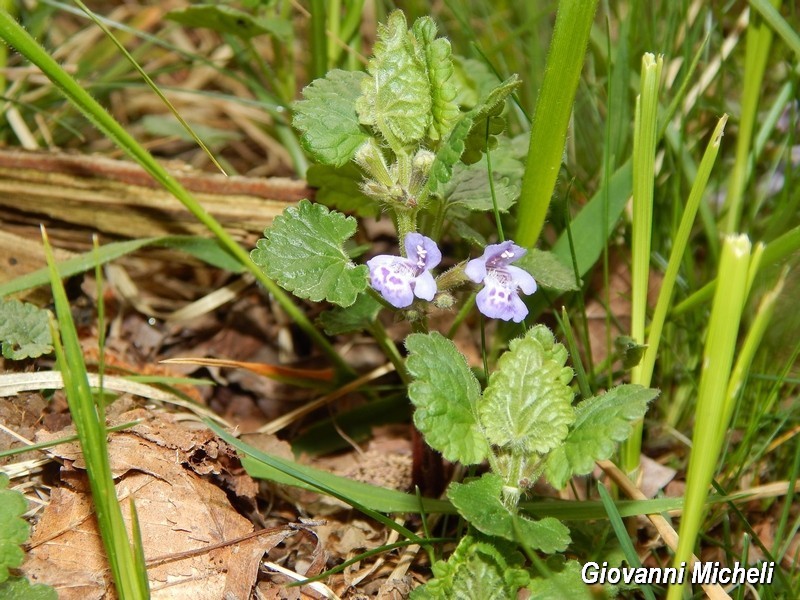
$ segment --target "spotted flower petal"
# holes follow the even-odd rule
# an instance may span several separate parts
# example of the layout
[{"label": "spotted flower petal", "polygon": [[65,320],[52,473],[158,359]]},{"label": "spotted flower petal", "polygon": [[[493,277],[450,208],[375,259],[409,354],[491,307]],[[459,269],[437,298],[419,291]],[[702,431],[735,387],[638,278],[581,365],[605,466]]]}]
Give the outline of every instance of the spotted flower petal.
[{"label": "spotted flower petal", "polygon": [[430,301],[435,295],[437,287],[430,270],[438,265],[441,260],[441,253],[434,241],[418,233],[408,233],[403,241],[407,257],[380,255],[373,258],[367,262],[370,272],[371,284],[389,303],[398,308],[404,308],[410,306],[415,297]]},{"label": "spotted flower petal", "polygon": [[476,283],[483,283],[484,287],[478,294],[476,300],[480,312],[488,317],[521,322],[529,312],[519,296],[519,290],[528,295],[534,293],[537,288],[534,278],[524,270],[510,264],[524,255],[527,251],[509,240],[500,244],[487,245],[482,258],[470,260],[465,269],[465,274]]}]

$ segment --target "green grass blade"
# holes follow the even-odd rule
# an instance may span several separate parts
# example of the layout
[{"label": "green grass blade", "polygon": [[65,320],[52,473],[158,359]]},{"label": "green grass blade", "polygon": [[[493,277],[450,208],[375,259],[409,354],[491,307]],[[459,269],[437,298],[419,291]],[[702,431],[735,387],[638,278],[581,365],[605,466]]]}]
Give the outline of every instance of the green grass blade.
[{"label": "green grass blade", "polygon": [[[715,294],[704,351],[702,369],[695,412],[695,426],[687,476],[684,511],[679,529],[679,543],[674,560],[675,567],[688,561],[692,555],[705,511],[705,505],[710,483],[716,470],[720,449],[718,445],[720,428],[727,428],[727,423],[722,423],[739,327],[750,281],[751,261],[751,244],[747,236],[728,236],[723,245],[718,273],[724,273],[725,277],[719,280]],[[682,597],[682,586],[676,585],[669,588],[668,600],[677,600]]]},{"label": "green grass blade", "polygon": [[[243,270],[242,265],[214,240],[192,236],[161,236],[106,244],[99,248],[61,262],[56,265],[60,278],[68,277],[88,271],[93,268],[97,262],[104,264],[150,245],[162,246],[181,250],[209,264],[237,273]],[[0,297],[24,291],[47,284],[49,280],[49,272],[47,268],[43,268],[0,284]]]},{"label": "green grass blade", "polygon": [[110,139],[142,166],[149,174],[180,201],[221,243],[240,263],[250,270],[259,282],[267,289],[295,323],[306,333],[337,367],[343,373],[352,374],[352,370],[343,360],[327,339],[317,330],[305,314],[277,284],[270,279],[251,261],[247,251],[236,242],[217,220],[212,217],[183,186],[162,167],[147,150],[143,147],[77,82],[5,11],[0,11],[0,37],[38,67],[81,112]]},{"label": "green grass blade", "polygon": [[199,146],[221,173],[227,174],[208,147],[191,127],[183,118],[174,106],[150,77],[133,57],[119,40],[103,22],[80,0],[75,0],[75,2],[86,14],[103,32],[113,43],[120,52],[128,61],[140,75],[151,89],[167,107],[187,133]]},{"label": "green grass blade", "polygon": [[[642,566],[638,556],[620,514],[617,510],[615,505],[608,491],[602,483],[598,482],[597,487],[603,506],[605,509],[610,523],[624,553],[628,564],[632,567],[637,568]],[[655,600],[655,596],[650,585],[641,585],[640,590],[647,600]]]},{"label": "green grass blade", "polygon": [[753,9],[757,10],[765,22],[777,33],[790,49],[794,53],[800,58],[800,36],[797,32],[781,15],[778,10],[781,4],[781,1],[757,0],[749,0],[749,4]]},{"label": "green grass blade", "polygon": [[[773,31],[765,21],[751,13],[746,36],[746,49],[742,99],[736,150],[736,157],[729,181],[726,200],[727,216],[723,232],[734,233],[739,230],[751,151],[751,144],[757,113],[759,100],[763,92],[763,80],[773,35]],[[773,0],[773,4],[780,6],[781,0]]]},{"label": "green grass blade", "polygon": [[544,78],[533,119],[526,167],[519,201],[518,226],[515,241],[525,247],[532,247],[539,238],[546,216],[561,164],[567,130],[598,0],[560,0]]},{"label": "green grass blade", "polygon": [[664,325],[671,301],[680,266],[686,249],[698,209],[704,195],[709,178],[719,150],[721,140],[728,115],[724,115],[719,121],[712,135],[703,157],[682,215],[680,225],[672,243],[672,249],[667,267],[661,285],[658,298],[651,322],[645,353],[639,369],[637,382],[649,388]]},{"label": "green grass blade", "polygon": [[116,494],[109,461],[105,423],[100,417],[101,412],[95,403],[88,380],[81,347],[72,317],[69,303],[62,282],[56,269],[52,250],[43,229],[46,258],[50,271],[55,309],[58,317],[58,324],[51,320],[52,337],[63,379],[69,407],[77,432],[85,462],[100,533],[119,595],[124,598],[143,599],[149,597],[149,591],[137,575],[136,562],[129,540]]},{"label": "green grass blade", "polygon": [[[641,83],[641,93],[636,102],[633,153],[633,200],[632,293],[631,338],[638,344],[646,344],[645,338],[652,230],[655,153],[657,140],[658,96],[663,59],[647,52],[642,58]],[[630,437],[621,446],[621,459],[623,471],[630,474],[638,469],[640,461],[642,426],[640,422],[634,427]],[[642,384],[642,362],[633,367],[631,383]]]},{"label": "green grass blade", "polygon": [[[372,486],[307,467],[270,455],[244,443],[207,418],[206,425],[217,435],[243,454],[242,462],[249,474],[256,477],[262,474],[264,478],[312,489],[332,496],[360,511],[417,543],[424,543],[423,539],[391,519],[384,516],[381,512],[419,512],[419,502],[416,497],[396,492],[412,498],[416,508],[409,510],[382,510],[378,512],[361,501],[365,499],[369,502],[379,502],[383,499],[390,498],[392,490],[386,490],[377,486]],[[381,494],[376,490],[382,490],[388,494]]]}]

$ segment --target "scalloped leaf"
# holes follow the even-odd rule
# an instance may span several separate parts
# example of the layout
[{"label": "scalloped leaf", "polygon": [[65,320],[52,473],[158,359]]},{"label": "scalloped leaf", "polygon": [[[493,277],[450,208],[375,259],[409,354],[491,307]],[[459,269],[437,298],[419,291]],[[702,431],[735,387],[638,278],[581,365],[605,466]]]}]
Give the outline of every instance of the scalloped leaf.
[{"label": "scalloped leaf", "polygon": [[0,473],[0,583],[5,582],[10,577],[9,570],[19,567],[24,559],[24,553],[20,547],[28,538],[30,527],[26,521],[20,517],[28,510],[27,501],[22,494],[14,490],[7,489],[9,478],[4,473]]},{"label": "scalloped leaf", "polygon": [[633,384],[616,386],[603,395],[590,398],[579,403],[575,409],[576,420],[563,445],[553,450],[547,458],[545,472],[550,483],[558,489],[563,488],[572,475],[581,475],[591,472],[596,461],[609,458],[615,450],[616,443],[623,441],[629,437],[634,423],[643,417],[650,402],[658,396],[658,390]]},{"label": "scalloped leaf", "polygon": [[476,123],[483,121],[491,111],[497,109],[502,110],[503,104],[505,100],[519,84],[519,76],[513,75],[496,87],[477,105],[460,119],[453,128],[445,143],[438,150],[432,167],[427,185],[430,192],[436,192],[440,184],[447,183],[451,178],[454,165],[461,159],[466,147],[466,141]]},{"label": "scalloped leaf", "polygon": [[303,200],[296,206],[287,208],[282,215],[275,218],[271,227],[265,229],[265,237],[259,240],[256,248],[251,253],[252,260],[271,278],[287,290],[302,298],[314,301],[326,300],[343,307],[352,305],[360,292],[364,291],[367,285],[368,269],[365,265],[356,266],[350,259],[342,244],[354,234],[357,220],[337,212],[332,212],[322,205]]},{"label": "scalloped leaf", "polygon": [[529,330],[525,337],[511,341],[509,350],[498,361],[497,369],[490,377],[488,385],[479,404],[478,414],[486,436],[490,443],[505,448],[513,454],[545,454],[563,442],[575,417],[572,405],[573,392],[568,385],[574,375],[571,369],[564,366],[567,356],[566,348],[555,342],[552,334],[545,326],[539,325]]},{"label": "scalloped leaf", "polygon": [[356,109],[361,123],[376,128],[396,153],[406,146],[416,144],[424,138],[431,123],[432,101],[431,87],[423,55],[413,34],[408,31],[405,17],[399,9],[390,15],[386,24],[378,26],[378,41],[375,45],[373,58],[369,62],[368,71],[371,76],[361,83],[361,95],[356,102]]},{"label": "scalloped leaf", "polygon": [[575,279],[575,275],[572,269],[564,264],[554,253],[531,247],[526,254],[517,261],[515,265],[529,272],[540,286],[561,293],[580,290],[580,288]]},{"label": "scalloped leaf", "polygon": [[414,589],[409,597],[412,600],[449,600],[453,598],[482,600],[489,598],[500,600],[516,600],[520,588],[528,584],[530,577],[529,573],[522,568],[523,562],[520,554],[503,543],[495,544],[467,535],[462,540],[447,562],[437,561],[432,567],[434,577],[425,584]]},{"label": "scalloped leaf", "polygon": [[335,335],[371,329],[383,305],[367,293],[361,293],[357,298],[354,304],[346,308],[337,308],[321,313],[318,319],[320,325],[328,335]]},{"label": "scalloped leaf", "polygon": [[381,204],[374,199],[363,194],[361,190],[362,174],[358,167],[352,163],[348,163],[341,167],[318,164],[310,166],[306,174],[307,183],[311,186],[318,188],[315,198],[316,202],[341,211],[363,217],[378,217],[381,212]]},{"label": "scalloped leaf", "polygon": [[2,342],[2,354],[5,359],[18,360],[29,358],[33,358],[53,352],[52,342],[47,311],[29,303],[25,303],[15,300],[7,300],[0,299],[0,342]]},{"label": "scalloped leaf", "polygon": [[431,114],[432,118],[428,133],[430,139],[436,141],[446,138],[452,129],[460,114],[459,108],[455,101],[457,90],[453,80],[454,68],[451,52],[450,42],[443,38],[436,39],[437,28],[433,20],[429,17],[422,17],[413,24],[412,31],[420,46],[423,55],[432,95]]},{"label": "scalloped leaf", "polygon": [[365,73],[354,71],[332,70],[322,79],[317,79],[302,90],[303,99],[293,104],[294,113],[293,124],[300,131],[302,144],[319,162],[340,167],[349,162],[358,147],[371,136],[362,128],[355,108],[362,84],[368,77]]},{"label": "scalloped leaf", "polygon": [[454,343],[437,332],[426,334],[412,334],[405,340],[409,354],[407,361],[408,370],[414,378],[408,389],[409,398],[415,406],[414,422],[430,446],[441,453],[447,460],[467,465],[481,463],[487,455],[489,449],[476,417],[475,407],[480,395],[479,383],[469,368],[465,358],[457,349]]},{"label": "scalloped leaf", "polygon": [[550,577],[544,578],[535,578],[528,587],[531,592],[531,597],[540,600],[593,600],[595,597],[582,579],[582,565],[573,559],[564,564],[562,570],[555,572],[551,571]]},{"label": "scalloped leaf", "polygon": [[501,500],[503,483],[501,477],[492,473],[486,473],[481,478],[464,484],[452,483],[448,488],[447,495],[462,516],[474,527],[485,534],[499,537],[511,541],[518,541],[515,533],[514,522],[515,518],[519,534],[528,546],[549,554],[564,551],[570,542],[569,529],[557,519],[549,517],[539,520],[534,520],[511,513]]},{"label": "scalloped leaf", "polygon": [[25,577],[12,577],[0,584],[0,599],[48,600],[58,600],[58,594],[54,588],[44,584],[31,584]]},{"label": "scalloped leaf", "polygon": [[[492,211],[493,207],[486,157],[485,153],[478,162],[468,165],[458,163],[454,166],[452,177],[442,190],[442,195],[448,206],[462,206],[471,211]],[[507,212],[519,196],[524,169],[524,163],[514,156],[514,150],[510,139],[504,138],[497,148],[491,155],[495,194],[500,212]]]}]

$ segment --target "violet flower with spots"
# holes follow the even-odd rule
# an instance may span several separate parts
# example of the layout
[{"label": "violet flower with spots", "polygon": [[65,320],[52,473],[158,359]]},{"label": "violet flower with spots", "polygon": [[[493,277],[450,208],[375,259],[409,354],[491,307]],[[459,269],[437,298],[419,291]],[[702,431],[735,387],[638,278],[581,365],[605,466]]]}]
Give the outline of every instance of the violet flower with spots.
[{"label": "violet flower with spots", "polygon": [[523,256],[528,251],[510,241],[487,246],[482,257],[469,261],[464,272],[474,283],[483,283],[484,287],[477,295],[477,306],[481,313],[488,317],[519,323],[528,315],[528,309],[517,294],[520,290],[525,294],[531,294],[536,291],[537,285],[533,277],[527,272],[510,264]]},{"label": "violet flower with spots", "polygon": [[435,242],[431,239],[418,233],[410,233],[405,236],[404,243],[406,251],[406,257],[386,255],[378,255],[366,262],[369,269],[372,286],[392,305],[397,308],[404,308],[411,305],[415,296],[428,301],[433,299],[437,290],[437,285],[430,271],[440,263],[442,256]]}]

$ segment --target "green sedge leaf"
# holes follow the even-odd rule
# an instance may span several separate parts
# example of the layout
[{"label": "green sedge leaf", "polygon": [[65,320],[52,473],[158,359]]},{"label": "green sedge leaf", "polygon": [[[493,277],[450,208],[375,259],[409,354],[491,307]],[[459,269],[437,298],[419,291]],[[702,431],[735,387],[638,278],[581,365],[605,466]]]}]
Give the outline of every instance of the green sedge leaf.
[{"label": "green sedge leaf", "polygon": [[328,335],[336,335],[370,329],[374,323],[382,307],[380,303],[367,293],[361,293],[357,298],[354,304],[346,308],[337,308],[321,313],[318,319],[319,324]]},{"label": "green sedge leaf", "polygon": [[[447,495],[460,514],[473,526],[484,534],[495,536],[511,541],[522,541],[530,547],[549,554],[564,551],[570,542],[569,529],[557,519],[549,517],[539,520],[534,520],[518,515],[514,515],[503,503],[501,499],[503,483],[500,476],[488,472],[479,479],[462,484],[454,483],[449,486]],[[517,540],[517,533],[521,539]]]},{"label": "green sedge leaf", "polygon": [[361,188],[362,175],[357,166],[352,163],[348,163],[343,166],[337,167],[330,165],[311,165],[306,174],[307,184],[318,189],[315,198],[316,202],[341,211],[363,217],[376,217],[380,215],[381,207],[377,201],[363,194]]},{"label": "green sedge leaf", "polygon": [[15,300],[6,300],[0,299],[0,342],[2,342],[2,354],[5,359],[17,360],[32,358],[51,353],[53,349],[47,311],[39,308],[32,304],[22,302]]},{"label": "green sedge leaf", "polygon": [[203,4],[193,6],[180,10],[171,11],[166,14],[166,18],[186,26],[194,28],[207,28],[223,34],[230,34],[245,40],[261,35],[268,34],[273,35],[283,41],[290,40],[292,33],[292,25],[288,20],[257,17],[224,4]]},{"label": "green sedge leaf", "polygon": [[409,398],[415,406],[414,422],[430,446],[441,453],[448,460],[468,465],[482,462],[487,455],[489,449],[476,417],[475,407],[480,395],[480,386],[463,356],[457,349],[454,343],[437,332],[427,334],[411,334],[405,342],[409,353],[407,363],[409,372],[414,378],[408,389]]},{"label": "green sedge leaf", "polygon": [[569,383],[573,376],[572,370],[564,366],[567,356],[566,349],[560,344],[555,343],[552,333],[544,326],[536,326],[528,331],[525,337],[511,341],[509,350],[498,361],[497,369],[490,377],[488,385],[479,404],[478,413],[485,434],[490,443],[506,449],[513,454],[520,453],[527,455],[534,453],[542,455],[557,447],[567,436],[569,428],[575,417],[571,404],[573,396]]},{"label": "green sedge leaf", "polygon": [[417,143],[424,138],[431,123],[432,103],[431,87],[423,55],[415,37],[408,31],[405,17],[399,9],[391,14],[386,24],[378,26],[378,40],[374,48],[374,55],[368,66],[369,78],[365,78],[361,85],[361,95],[356,102],[356,107],[361,123],[376,128],[395,152],[401,151],[403,147]]},{"label": "green sedge leaf", "polygon": [[580,290],[579,286],[576,282],[574,271],[563,263],[557,256],[551,252],[530,248],[524,256],[517,261],[515,265],[529,272],[540,286],[561,293]]},{"label": "green sedge leaf", "polygon": [[579,403],[575,409],[575,422],[563,445],[554,449],[547,458],[545,472],[550,483],[558,489],[563,488],[572,475],[581,475],[591,472],[594,467],[595,461],[609,458],[615,450],[615,443],[623,441],[630,435],[633,423],[644,417],[648,404],[660,394],[658,390],[631,384],[614,387],[603,395],[590,398]]},{"label": "green sedge leaf", "polygon": [[250,257],[267,275],[287,290],[302,298],[314,301],[326,300],[340,306],[351,306],[367,285],[368,268],[364,265],[355,266],[342,246],[355,233],[356,220],[337,212],[331,212],[324,206],[303,200],[296,206],[287,208],[282,215],[275,218],[272,226],[265,230],[265,238],[260,239]]},{"label": "green sedge leaf", "polygon": [[409,596],[410,600],[449,600],[453,598],[482,600],[488,598],[499,600],[516,600],[520,588],[526,586],[530,580],[530,575],[522,567],[522,556],[503,542],[497,544],[479,540],[474,536],[468,535],[463,537],[457,548],[448,561],[437,561],[432,567],[434,577],[422,586],[415,588]]},{"label": "green sedge leaf", "polygon": [[446,138],[452,129],[460,114],[459,108],[455,101],[457,93],[453,78],[454,68],[449,41],[443,38],[436,39],[437,28],[433,20],[429,17],[422,17],[413,24],[412,31],[417,40],[423,55],[432,96],[431,115],[431,122],[428,133],[430,139],[436,141]]},{"label": "green sedge leaf", "polygon": [[19,567],[24,559],[24,554],[20,546],[28,537],[30,528],[27,522],[20,517],[27,511],[27,501],[23,495],[17,491],[7,489],[10,480],[4,473],[0,473],[0,582],[4,582],[10,577],[9,570]]},{"label": "green sedge leaf", "polygon": [[293,105],[294,112],[293,125],[300,131],[302,144],[319,162],[339,167],[344,165],[350,161],[358,147],[368,139],[368,133],[361,127],[355,107],[362,83],[369,77],[363,72],[332,70],[322,79],[317,79],[302,90],[303,99]]}]

